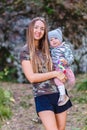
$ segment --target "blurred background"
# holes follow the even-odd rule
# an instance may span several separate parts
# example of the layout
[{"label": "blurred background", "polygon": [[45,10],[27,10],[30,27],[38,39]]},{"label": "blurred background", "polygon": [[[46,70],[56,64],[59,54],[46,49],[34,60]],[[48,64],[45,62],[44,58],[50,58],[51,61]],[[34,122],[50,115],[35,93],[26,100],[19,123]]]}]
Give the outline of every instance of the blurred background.
[{"label": "blurred background", "polygon": [[74,56],[75,59],[73,65],[72,63],[72,68],[75,74],[75,75],[80,74],[86,74],[87,72],[87,0],[37,0],[0,0],[0,81],[9,81],[14,82],[25,83],[27,82],[24,76],[21,68],[19,54],[20,56],[20,49],[26,42],[26,29],[28,25],[32,18],[39,16],[45,18],[48,25],[48,30],[54,29],[60,26],[63,32],[63,39],[69,44],[72,49]]}]

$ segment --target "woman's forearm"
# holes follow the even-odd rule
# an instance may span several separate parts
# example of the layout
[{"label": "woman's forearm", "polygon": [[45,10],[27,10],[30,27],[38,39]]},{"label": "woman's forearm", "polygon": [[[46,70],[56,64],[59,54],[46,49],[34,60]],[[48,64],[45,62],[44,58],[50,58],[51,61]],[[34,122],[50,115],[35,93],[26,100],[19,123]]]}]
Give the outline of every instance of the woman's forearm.
[{"label": "woman's forearm", "polygon": [[30,61],[24,60],[22,63],[22,68],[24,73],[26,77],[29,81],[29,82],[33,83],[40,82],[53,78],[56,78],[54,77],[60,76],[60,74],[58,75],[58,73],[59,72],[55,71],[44,73],[34,73],[31,65]]},{"label": "woman's forearm", "polygon": [[[55,71],[51,71],[53,72],[43,73],[33,73],[28,80],[32,83],[40,82],[51,79],[56,77],[56,75],[57,75]],[[27,78],[28,78],[28,77],[27,76]]]},{"label": "woman's forearm", "polygon": [[43,73],[34,73],[31,65],[30,61],[24,60],[22,63],[22,68],[24,73],[26,77],[29,81],[29,82],[33,83],[40,82],[54,78],[57,78],[61,80],[64,79],[65,75],[61,72],[54,71]]}]

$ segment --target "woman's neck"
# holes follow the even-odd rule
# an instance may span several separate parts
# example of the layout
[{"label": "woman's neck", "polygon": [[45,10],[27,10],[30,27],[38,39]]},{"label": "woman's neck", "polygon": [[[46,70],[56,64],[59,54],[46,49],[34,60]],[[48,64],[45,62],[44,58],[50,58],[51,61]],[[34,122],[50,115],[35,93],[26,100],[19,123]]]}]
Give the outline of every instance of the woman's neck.
[{"label": "woman's neck", "polygon": [[38,42],[38,40],[34,40],[35,48],[38,49],[39,40]]}]

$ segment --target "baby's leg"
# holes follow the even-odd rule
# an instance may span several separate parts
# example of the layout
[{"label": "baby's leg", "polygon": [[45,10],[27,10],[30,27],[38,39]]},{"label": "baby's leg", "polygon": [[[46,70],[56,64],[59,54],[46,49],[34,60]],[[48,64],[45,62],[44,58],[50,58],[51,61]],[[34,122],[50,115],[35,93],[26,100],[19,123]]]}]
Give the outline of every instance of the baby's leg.
[{"label": "baby's leg", "polygon": [[58,106],[62,106],[62,105],[66,104],[66,103],[69,99],[69,98],[66,94],[65,90],[65,86],[64,85],[59,79],[55,78],[54,80],[55,82],[58,87],[58,88],[60,95],[58,102]]},{"label": "baby's leg", "polygon": [[75,77],[73,71],[69,68],[67,68],[66,71],[67,81],[67,85],[69,88],[70,89],[74,87],[75,85]]}]

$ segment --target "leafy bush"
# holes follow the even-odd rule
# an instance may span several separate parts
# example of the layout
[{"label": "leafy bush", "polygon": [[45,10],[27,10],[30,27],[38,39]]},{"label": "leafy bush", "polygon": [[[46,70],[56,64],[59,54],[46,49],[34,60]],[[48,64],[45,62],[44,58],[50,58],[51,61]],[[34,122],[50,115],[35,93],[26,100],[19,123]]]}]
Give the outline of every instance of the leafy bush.
[{"label": "leafy bush", "polygon": [[17,81],[16,77],[17,79],[16,72],[17,71],[15,67],[14,68],[12,67],[5,67],[4,70],[0,71],[0,81],[7,81],[8,83],[8,81],[12,82],[10,81],[15,82],[16,81],[17,83]]},{"label": "leafy bush", "polygon": [[79,91],[83,91],[87,90],[87,79],[84,79],[84,80],[78,83],[77,86],[77,90]]},{"label": "leafy bush", "polygon": [[15,81],[13,82],[17,81],[17,69],[15,65],[13,64],[15,60],[13,55],[12,55],[10,51],[12,49],[8,47],[7,48],[2,46],[0,46],[0,58],[1,56],[0,61],[0,81],[13,81],[11,82]]},{"label": "leafy bush", "polygon": [[0,90],[0,122],[6,119],[10,119],[12,115],[11,106],[11,101],[14,100],[10,91],[2,89],[1,87]]}]

